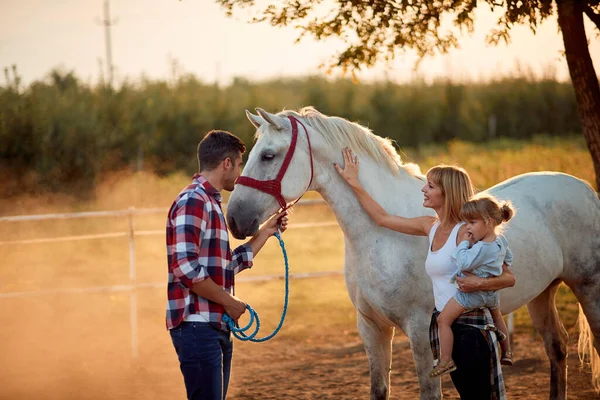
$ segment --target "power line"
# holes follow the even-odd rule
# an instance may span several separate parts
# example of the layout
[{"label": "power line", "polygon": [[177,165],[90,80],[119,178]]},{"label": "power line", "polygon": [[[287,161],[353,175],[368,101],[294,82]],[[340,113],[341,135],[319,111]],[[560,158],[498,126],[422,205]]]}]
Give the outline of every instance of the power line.
[{"label": "power line", "polygon": [[114,73],[114,67],[112,61],[112,48],[110,27],[116,24],[117,19],[111,20],[110,15],[109,0],[104,0],[104,17],[101,23],[104,27],[105,33],[106,61],[107,75],[107,81],[109,86],[112,86]]}]

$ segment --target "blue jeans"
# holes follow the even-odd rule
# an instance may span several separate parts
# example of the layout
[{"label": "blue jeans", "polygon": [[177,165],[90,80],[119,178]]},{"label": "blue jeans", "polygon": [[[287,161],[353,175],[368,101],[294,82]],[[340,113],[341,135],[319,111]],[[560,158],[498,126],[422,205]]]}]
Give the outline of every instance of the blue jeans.
[{"label": "blue jeans", "polygon": [[208,323],[192,322],[184,322],[170,331],[171,338],[180,362],[180,368],[183,375],[188,399],[192,400],[222,400],[226,398],[230,374],[233,345],[231,334],[217,329]]}]

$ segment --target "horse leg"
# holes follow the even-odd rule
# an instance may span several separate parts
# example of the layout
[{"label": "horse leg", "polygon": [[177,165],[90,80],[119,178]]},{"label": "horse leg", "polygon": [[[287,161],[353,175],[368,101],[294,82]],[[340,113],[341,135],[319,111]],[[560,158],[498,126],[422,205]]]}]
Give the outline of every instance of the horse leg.
[{"label": "horse leg", "polygon": [[437,400],[441,399],[440,377],[434,379],[427,376],[433,367],[433,356],[429,340],[429,326],[431,321],[431,317],[428,313],[424,312],[420,314],[413,314],[408,323],[404,328],[404,330],[409,339],[416,369],[417,376],[420,388],[420,400]]},{"label": "horse leg", "polygon": [[389,400],[391,361],[392,351],[392,341],[394,333],[394,329],[392,325],[387,325],[379,324],[375,321],[359,311],[358,314],[358,330],[363,342],[368,358],[370,367],[371,387],[371,400]]},{"label": "horse leg", "polygon": [[550,362],[551,371],[550,392],[550,399],[566,399],[567,389],[567,346],[568,334],[559,319],[555,303],[555,297],[560,281],[555,280],[537,297],[528,303],[527,306],[533,324],[542,337],[545,346],[545,350]]},{"label": "horse leg", "polygon": [[600,299],[597,294],[600,293],[600,282],[588,281],[584,283],[573,284],[567,283],[579,301],[580,307],[578,320],[579,324],[579,333],[578,350],[581,361],[586,360],[591,364],[592,379],[592,383],[597,392],[600,392]]}]

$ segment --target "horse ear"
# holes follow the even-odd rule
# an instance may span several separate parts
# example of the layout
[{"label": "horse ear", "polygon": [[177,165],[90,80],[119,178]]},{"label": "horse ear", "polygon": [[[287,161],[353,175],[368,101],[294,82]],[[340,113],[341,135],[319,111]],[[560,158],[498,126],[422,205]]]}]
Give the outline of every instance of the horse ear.
[{"label": "horse ear", "polygon": [[245,112],[248,119],[252,124],[257,129],[265,122],[264,119],[259,116],[253,114],[246,109]]},{"label": "horse ear", "polygon": [[277,129],[279,130],[283,129],[284,125],[284,119],[281,117],[274,114],[271,114],[260,108],[256,108],[256,110],[261,117],[271,125]]}]

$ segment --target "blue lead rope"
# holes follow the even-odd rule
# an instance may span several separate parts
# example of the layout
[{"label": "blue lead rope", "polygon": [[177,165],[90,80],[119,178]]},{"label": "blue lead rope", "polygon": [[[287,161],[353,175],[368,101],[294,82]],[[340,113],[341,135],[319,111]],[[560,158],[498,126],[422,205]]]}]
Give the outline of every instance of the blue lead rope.
[{"label": "blue lead rope", "polygon": [[[250,316],[250,321],[246,326],[241,328],[226,314],[223,315],[223,321],[227,323],[236,338],[243,341],[262,342],[266,341],[274,337],[280,330],[284,322],[287,311],[289,292],[289,267],[287,254],[283,240],[279,231],[273,235],[278,239],[283,254],[285,265],[285,296],[283,310],[279,324],[271,334],[262,338],[255,338],[260,328],[260,319],[258,314],[250,305],[246,305]],[[256,318],[256,325],[254,331],[248,335],[247,332],[252,326]]]}]

